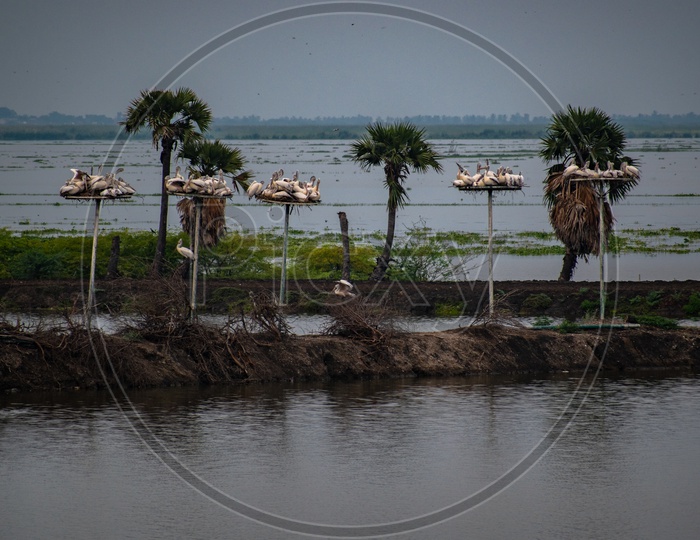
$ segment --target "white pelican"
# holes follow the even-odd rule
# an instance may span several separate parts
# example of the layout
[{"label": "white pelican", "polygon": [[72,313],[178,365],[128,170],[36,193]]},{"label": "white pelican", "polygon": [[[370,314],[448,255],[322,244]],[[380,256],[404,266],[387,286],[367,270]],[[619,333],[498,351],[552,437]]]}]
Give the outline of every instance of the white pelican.
[{"label": "white pelican", "polygon": [[[271,179],[269,183],[258,195],[259,197],[266,198],[271,198],[276,191],[273,183],[273,179]],[[273,177],[274,179],[274,174]]]},{"label": "white pelican", "polygon": [[273,181],[273,183],[277,188],[285,191],[286,192],[291,192],[293,189],[291,182],[289,179],[283,178],[284,179],[280,179]]},{"label": "white pelican", "polygon": [[88,184],[88,188],[92,191],[98,192],[103,190],[109,187],[109,181],[102,176],[93,176],[89,177]]},{"label": "white pelican", "polygon": [[631,165],[629,165],[625,160],[621,165],[621,169],[623,173],[624,176],[629,176],[633,178],[638,179],[639,177],[639,170],[635,167]]},{"label": "white pelican", "polygon": [[63,185],[59,190],[59,194],[63,196],[71,196],[79,194],[83,190],[79,184],[73,183],[69,182]]},{"label": "white pelican", "polygon": [[249,197],[249,199],[253,198],[253,197],[258,195],[264,188],[263,183],[259,181],[255,181],[250,184],[250,185],[247,190],[247,194]]},{"label": "white pelican", "polygon": [[193,251],[186,247],[182,246],[182,239],[179,239],[177,244],[176,249],[180,255],[184,257],[189,259],[194,260],[194,255]]},{"label": "white pelican", "polygon": [[302,202],[306,202],[308,198],[308,194],[306,192],[298,191],[293,191],[292,195],[297,201]]},{"label": "white pelican", "polygon": [[562,174],[564,178],[566,178],[577,172],[579,169],[578,165],[574,162],[573,161],[570,165],[565,168]]},{"label": "white pelican", "polygon": [[312,185],[309,189],[308,196],[308,200],[315,202],[320,200],[320,194],[319,189],[320,183],[320,179],[318,179],[314,176],[311,177]]},{"label": "white pelican", "polygon": [[356,293],[352,292],[353,286],[349,281],[342,279],[337,281],[335,287],[334,285],[333,293],[338,296],[345,298],[346,297],[355,297]]},{"label": "white pelican", "polygon": [[272,198],[276,200],[287,200],[292,201],[295,199],[288,192],[284,190],[280,190],[272,194]]}]

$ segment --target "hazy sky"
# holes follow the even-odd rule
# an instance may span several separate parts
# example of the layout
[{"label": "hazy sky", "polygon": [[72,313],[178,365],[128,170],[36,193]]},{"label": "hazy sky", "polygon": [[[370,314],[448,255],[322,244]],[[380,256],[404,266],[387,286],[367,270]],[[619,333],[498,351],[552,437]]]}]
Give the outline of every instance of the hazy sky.
[{"label": "hazy sky", "polygon": [[[397,116],[424,114],[466,115],[491,113],[549,115],[551,111],[537,94],[504,64],[471,43],[416,21],[370,14],[332,14],[281,22],[230,42],[174,82],[174,86],[189,86],[212,107],[215,116],[305,117],[354,115]],[[633,0],[530,0],[398,0],[387,3],[413,8],[447,19],[483,36],[540,81],[561,104],[599,107],[611,114],[700,112],[700,67],[697,59],[700,48],[700,13],[694,0],[647,1]],[[110,116],[125,110],[132,98],[153,85],[211,39],[248,21],[284,9],[318,2],[291,0],[122,0],[106,3],[89,0],[48,1],[5,0],[0,26],[1,66],[0,104],[23,114],[104,114]]]}]

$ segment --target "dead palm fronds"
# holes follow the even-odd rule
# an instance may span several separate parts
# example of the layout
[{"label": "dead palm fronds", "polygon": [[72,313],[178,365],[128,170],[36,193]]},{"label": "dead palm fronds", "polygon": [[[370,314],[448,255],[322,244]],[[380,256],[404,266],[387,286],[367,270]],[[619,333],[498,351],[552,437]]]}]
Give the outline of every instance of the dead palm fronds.
[{"label": "dead palm fronds", "polygon": [[[202,247],[210,248],[216,245],[225,234],[225,199],[204,199],[202,203],[201,219],[199,240]],[[177,208],[179,215],[182,228],[192,239],[195,229],[195,203],[193,199],[187,198],[183,198],[177,204]]]},{"label": "dead palm fronds", "polygon": [[[600,254],[599,213],[599,202],[600,192],[589,182],[573,182],[559,174],[553,176],[547,183],[544,190],[553,202],[550,207],[549,218],[556,236],[570,251],[578,256],[596,255]],[[605,239],[611,233],[614,218],[609,204],[605,202],[604,207],[604,225]]]}]

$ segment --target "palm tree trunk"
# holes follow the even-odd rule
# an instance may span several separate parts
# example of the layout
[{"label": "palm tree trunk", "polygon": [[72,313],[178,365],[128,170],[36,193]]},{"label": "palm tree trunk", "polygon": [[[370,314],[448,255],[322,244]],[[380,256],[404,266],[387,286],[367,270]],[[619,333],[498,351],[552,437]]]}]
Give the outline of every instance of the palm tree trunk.
[{"label": "palm tree trunk", "polygon": [[559,277],[559,281],[570,281],[573,276],[574,271],[577,263],[577,255],[568,249],[567,250],[563,259],[563,264],[561,272]]},{"label": "palm tree trunk", "polygon": [[377,281],[381,281],[384,277],[389,266],[395,231],[395,226],[397,209],[395,205],[393,205],[388,208],[388,218],[387,233],[385,243],[382,254],[377,259],[377,263],[371,275],[371,279]]},{"label": "palm tree trunk", "polygon": [[168,197],[168,193],[165,186],[165,178],[170,175],[170,165],[173,143],[174,142],[163,139],[162,144],[161,161],[162,165],[161,194],[159,224],[158,228],[156,249],[152,269],[152,273],[156,276],[162,275],[163,271],[167,233],[168,208],[169,202]]}]

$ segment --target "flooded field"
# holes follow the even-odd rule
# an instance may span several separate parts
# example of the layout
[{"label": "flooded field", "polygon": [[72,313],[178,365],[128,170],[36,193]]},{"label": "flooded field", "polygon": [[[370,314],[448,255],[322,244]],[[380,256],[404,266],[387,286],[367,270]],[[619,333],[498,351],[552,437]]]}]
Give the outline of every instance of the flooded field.
[{"label": "flooded field", "polygon": [[[107,203],[101,214],[101,230],[156,230],[159,202],[159,154],[148,141],[131,141],[117,147],[109,141],[51,141],[47,142],[7,142],[0,144],[0,226],[15,231],[33,230],[82,231],[91,227],[91,206],[85,202],[67,201],[58,196],[58,188],[71,176],[70,168],[124,166],[123,176],[139,193],[132,200]],[[545,166],[537,156],[538,140],[460,140],[433,142],[444,156],[444,174],[411,175],[407,183],[410,202],[397,216],[397,236],[421,225],[436,231],[487,232],[486,194],[467,194],[450,187],[457,170],[456,161],[473,170],[478,161],[508,166],[525,176],[526,187],[520,192],[496,195],[493,220],[496,238],[516,242],[520,232],[551,232],[541,188]],[[352,234],[361,239],[386,229],[386,197],[381,168],[365,173],[349,159],[350,140],[267,140],[263,141],[224,141],[241,149],[256,179],[265,181],[280,167],[290,174],[298,170],[302,180],[314,175],[321,179],[322,204],[313,208],[304,208],[292,215],[291,227],[299,231],[319,232],[339,230],[337,212],[346,211]],[[617,233],[630,235],[661,230],[694,231],[700,229],[700,192],[698,188],[700,142],[693,139],[632,139],[627,153],[641,162],[642,180],[623,203],[614,206]],[[683,255],[635,255],[634,260],[625,255],[620,265],[613,258],[610,272],[624,272],[619,279],[696,279],[693,268],[698,268],[700,241],[669,234],[643,238],[643,243],[662,242],[664,252],[672,251]],[[280,207],[272,207],[238,194],[227,205],[228,228],[250,231],[281,229],[284,214]],[[503,256],[495,271],[498,279],[521,279],[521,274],[534,275],[558,262],[542,261],[540,257]],[[170,228],[179,229],[174,199],[169,216]],[[597,273],[597,264],[580,266],[579,272],[588,266]]]}]

